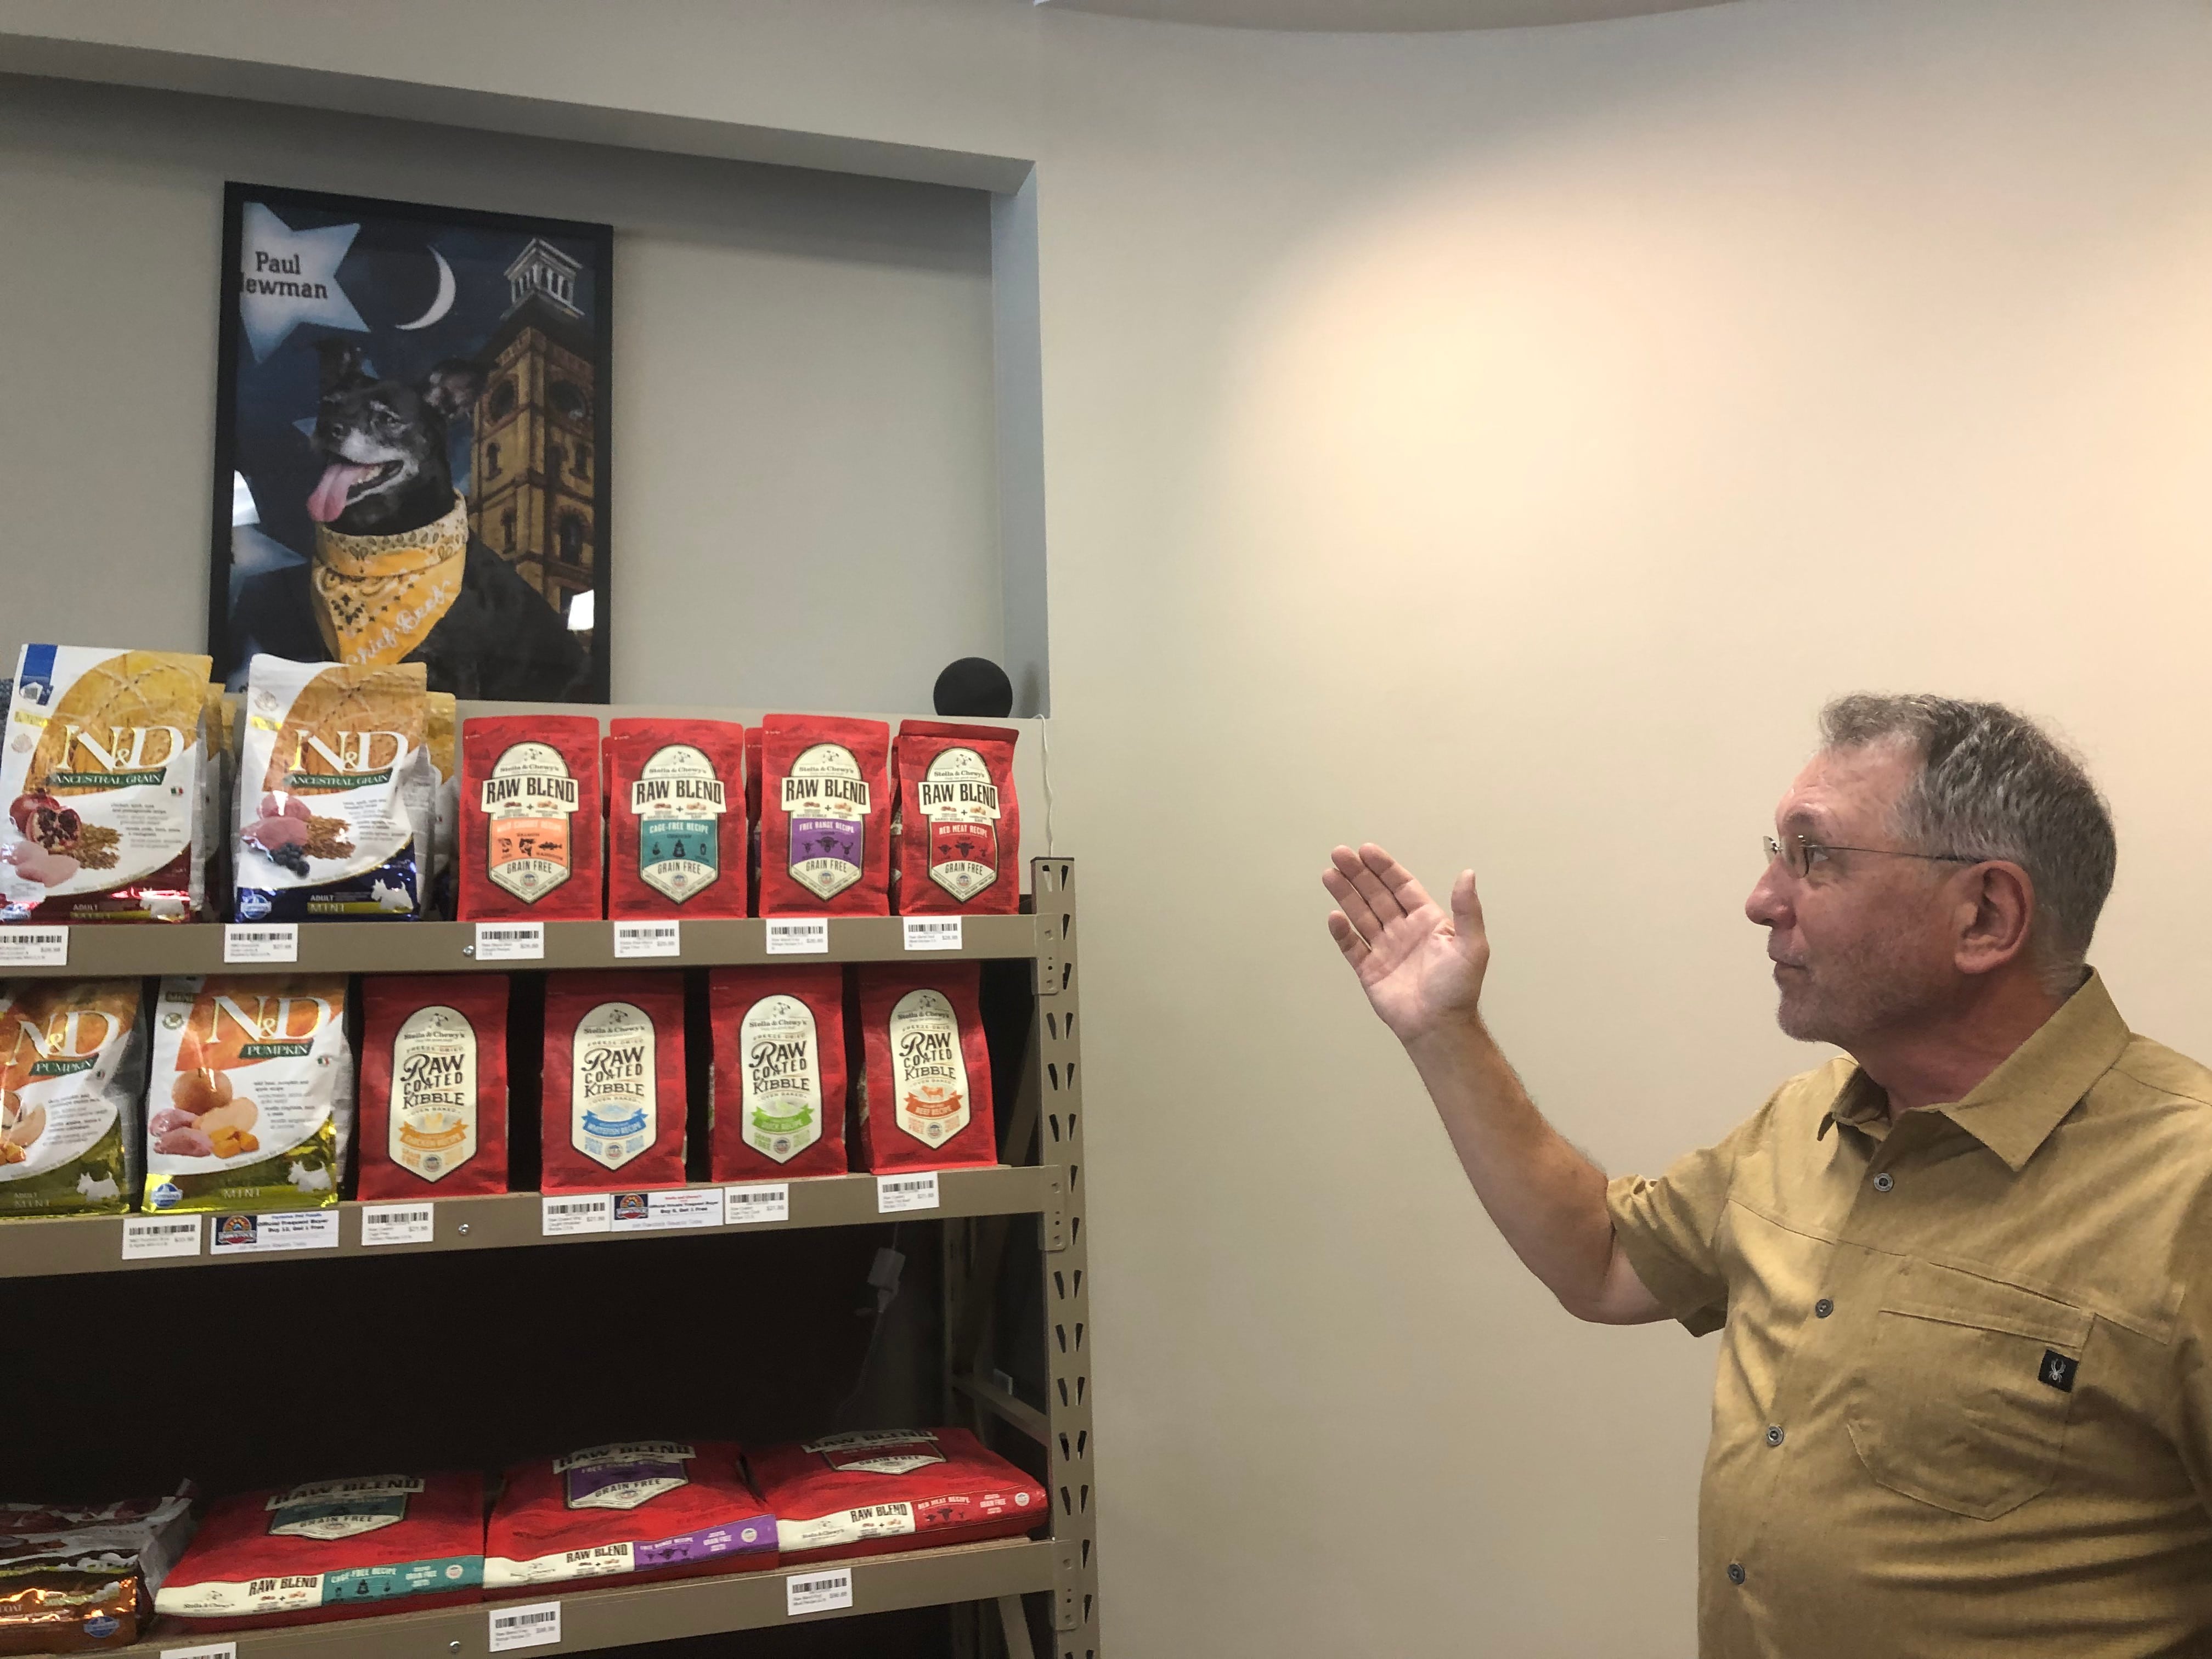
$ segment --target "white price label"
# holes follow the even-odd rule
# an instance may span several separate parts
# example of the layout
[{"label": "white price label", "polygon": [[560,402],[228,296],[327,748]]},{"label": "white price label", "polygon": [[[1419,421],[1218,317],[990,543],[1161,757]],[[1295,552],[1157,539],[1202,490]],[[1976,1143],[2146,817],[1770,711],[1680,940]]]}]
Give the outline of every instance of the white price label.
[{"label": "white price label", "polygon": [[235,1642],[222,1643],[181,1648],[164,1648],[160,1650],[159,1659],[236,1659],[237,1650]]},{"label": "white price label", "polygon": [[957,951],[963,948],[963,917],[957,915],[948,916],[909,916],[903,920],[903,945],[906,951]]},{"label": "white price label", "polygon": [[333,1207],[318,1210],[216,1216],[214,1221],[210,1254],[218,1259],[258,1254],[317,1249],[336,1249],[339,1243],[339,1212]]},{"label": "white price label", "polygon": [[541,1198],[541,1236],[547,1237],[608,1232],[611,1230],[612,1195],[599,1194],[545,1195]]},{"label": "white price label", "polygon": [[365,1205],[361,1209],[361,1243],[363,1248],[434,1243],[434,1205],[430,1202]]},{"label": "white price label", "polygon": [[544,925],[541,922],[479,922],[475,925],[474,958],[479,962],[491,960],[542,960],[544,955]]},{"label": "white price label", "polygon": [[489,1614],[489,1648],[493,1652],[560,1644],[562,1640],[562,1603],[553,1601],[492,1609]]},{"label": "white price label", "polygon": [[723,1211],[720,1193],[713,1188],[667,1190],[612,1194],[611,1231],[618,1234],[720,1226],[722,1223]]},{"label": "white price label", "polygon": [[724,1224],[732,1225],[787,1221],[789,1218],[789,1188],[787,1183],[726,1186],[723,1190]]},{"label": "white price label", "polygon": [[827,954],[829,948],[829,926],[827,918],[799,918],[796,919],[769,919],[766,923],[766,953],[769,955]]},{"label": "white price label", "polygon": [[259,924],[224,926],[224,963],[229,964],[294,963],[298,960],[298,924]]},{"label": "white price label", "polygon": [[848,1567],[787,1576],[786,1581],[787,1617],[849,1608],[853,1606],[852,1571]]},{"label": "white price label", "polygon": [[878,1176],[878,1213],[894,1213],[902,1212],[934,1210],[940,1206],[939,1173],[933,1170],[915,1174]]},{"label": "white price label", "polygon": [[125,1217],[120,1259],[129,1261],[198,1256],[201,1253],[203,1235],[202,1218],[197,1214],[184,1216],[156,1214]]},{"label": "white price label", "polygon": [[0,967],[61,967],[68,965],[68,927],[0,927]]},{"label": "white price label", "polygon": [[671,920],[649,921],[617,921],[613,923],[613,954],[617,958],[670,957],[681,956],[680,921]]}]

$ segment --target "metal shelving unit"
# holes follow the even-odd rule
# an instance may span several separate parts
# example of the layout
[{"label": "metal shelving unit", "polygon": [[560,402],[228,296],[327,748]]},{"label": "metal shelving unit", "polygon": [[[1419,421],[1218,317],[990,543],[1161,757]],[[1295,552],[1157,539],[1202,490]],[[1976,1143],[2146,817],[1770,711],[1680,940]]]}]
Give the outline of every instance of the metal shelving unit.
[{"label": "metal shelving unit", "polygon": [[[1000,1105],[1004,1164],[940,1172],[938,1209],[893,1217],[880,1212],[875,1176],[854,1175],[791,1181],[786,1222],[543,1237],[538,1193],[434,1200],[434,1234],[428,1243],[364,1246],[359,1202],[341,1205],[336,1247],[245,1258],[312,1293],[319,1263],[507,1250],[514,1273],[532,1272],[532,1249],[587,1245],[613,1252],[673,1237],[696,1240],[761,1232],[855,1226],[891,1219],[941,1223],[941,1414],[1015,1454],[1009,1436],[1030,1443],[1053,1499],[1049,1535],[855,1560],[850,1610],[788,1617],[784,1580],[830,1565],[562,1593],[561,1642],[532,1650],[553,1655],[932,1606],[951,1607],[957,1659],[1097,1659],[1099,1650],[1086,1239],[1084,1235],[1074,864],[1065,858],[1031,860],[1033,914],[964,919],[960,957],[1033,963],[1029,1032],[1018,1090]],[[303,923],[296,966],[225,969],[220,927],[86,927],[71,930],[66,968],[0,969],[0,973],[134,976],[212,972],[437,972],[475,969],[473,923]],[[543,961],[483,963],[486,969],[665,969],[769,962],[860,963],[906,957],[902,918],[833,919],[827,956],[770,958],[760,920],[686,923],[680,957],[617,959],[609,922],[548,923]],[[239,1659],[365,1659],[388,1655],[470,1656],[488,1652],[491,1602],[306,1626],[211,1637],[172,1628],[125,1651],[145,1657],[234,1640]],[[209,1281],[184,1269],[232,1270],[234,1263],[208,1255],[123,1261],[123,1217],[0,1220],[0,1280],[155,1271],[171,1299],[193,1297]]]}]

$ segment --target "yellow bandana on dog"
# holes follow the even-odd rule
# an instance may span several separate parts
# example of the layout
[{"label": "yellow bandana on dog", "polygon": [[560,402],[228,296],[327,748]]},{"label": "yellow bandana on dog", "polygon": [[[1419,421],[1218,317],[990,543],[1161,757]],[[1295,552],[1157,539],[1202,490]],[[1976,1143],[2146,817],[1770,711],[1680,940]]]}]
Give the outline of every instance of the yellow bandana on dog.
[{"label": "yellow bandana on dog", "polygon": [[434,523],[410,532],[388,536],[348,535],[318,525],[316,556],[310,569],[315,611],[323,638],[337,662],[357,666],[383,666],[398,662],[422,643],[454,602],[461,588],[469,531],[465,500],[457,494],[452,510]]}]

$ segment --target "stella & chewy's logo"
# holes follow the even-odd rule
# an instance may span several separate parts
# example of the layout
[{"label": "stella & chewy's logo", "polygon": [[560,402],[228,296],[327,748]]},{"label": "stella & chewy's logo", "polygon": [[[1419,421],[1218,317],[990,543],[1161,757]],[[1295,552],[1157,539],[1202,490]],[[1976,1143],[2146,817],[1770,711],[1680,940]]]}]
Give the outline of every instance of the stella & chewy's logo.
[{"label": "stella & chewy's logo", "polygon": [[[101,735],[73,724],[66,726],[61,766],[46,774],[44,787],[115,788],[164,782],[168,763],[186,747],[185,735],[179,727],[165,725],[138,727],[103,727]],[[157,737],[164,740],[159,745],[150,741]]]},{"label": "stella & chewy's logo", "polygon": [[567,880],[571,873],[571,841],[568,819],[580,810],[580,787],[559,750],[548,744],[531,741],[513,744],[502,753],[481,787],[481,808],[489,819],[488,872],[495,884],[532,904]]},{"label": "stella & chewy's logo", "polygon": [[[408,750],[404,733],[386,731],[340,732],[335,749],[317,734],[305,737],[296,747],[287,776],[288,789],[326,789],[355,788],[387,783]],[[388,740],[389,749],[380,755],[380,740]]]}]

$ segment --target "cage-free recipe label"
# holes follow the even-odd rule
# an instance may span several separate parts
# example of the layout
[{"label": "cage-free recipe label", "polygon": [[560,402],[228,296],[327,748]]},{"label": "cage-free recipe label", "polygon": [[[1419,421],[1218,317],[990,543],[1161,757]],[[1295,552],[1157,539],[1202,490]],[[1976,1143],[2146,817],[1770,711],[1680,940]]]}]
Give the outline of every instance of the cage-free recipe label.
[{"label": "cage-free recipe label", "polygon": [[793,1617],[849,1608],[854,1605],[852,1574],[848,1567],[787,1576],[787,1617]]},{"label": "cage-free recipe label", "polygon": [[558,1601],[520,1606],[494,1607],[488,1613],[488,1638],[489,1651],[497,1652],[546,1645],[558,1645],[562,1641],[562,1605]]},{"label": "cage-free recipe label", "polygon": [[17,927],[0,927],[0,968],[20,967],[65,967],[68,962],[69,928]]}]

